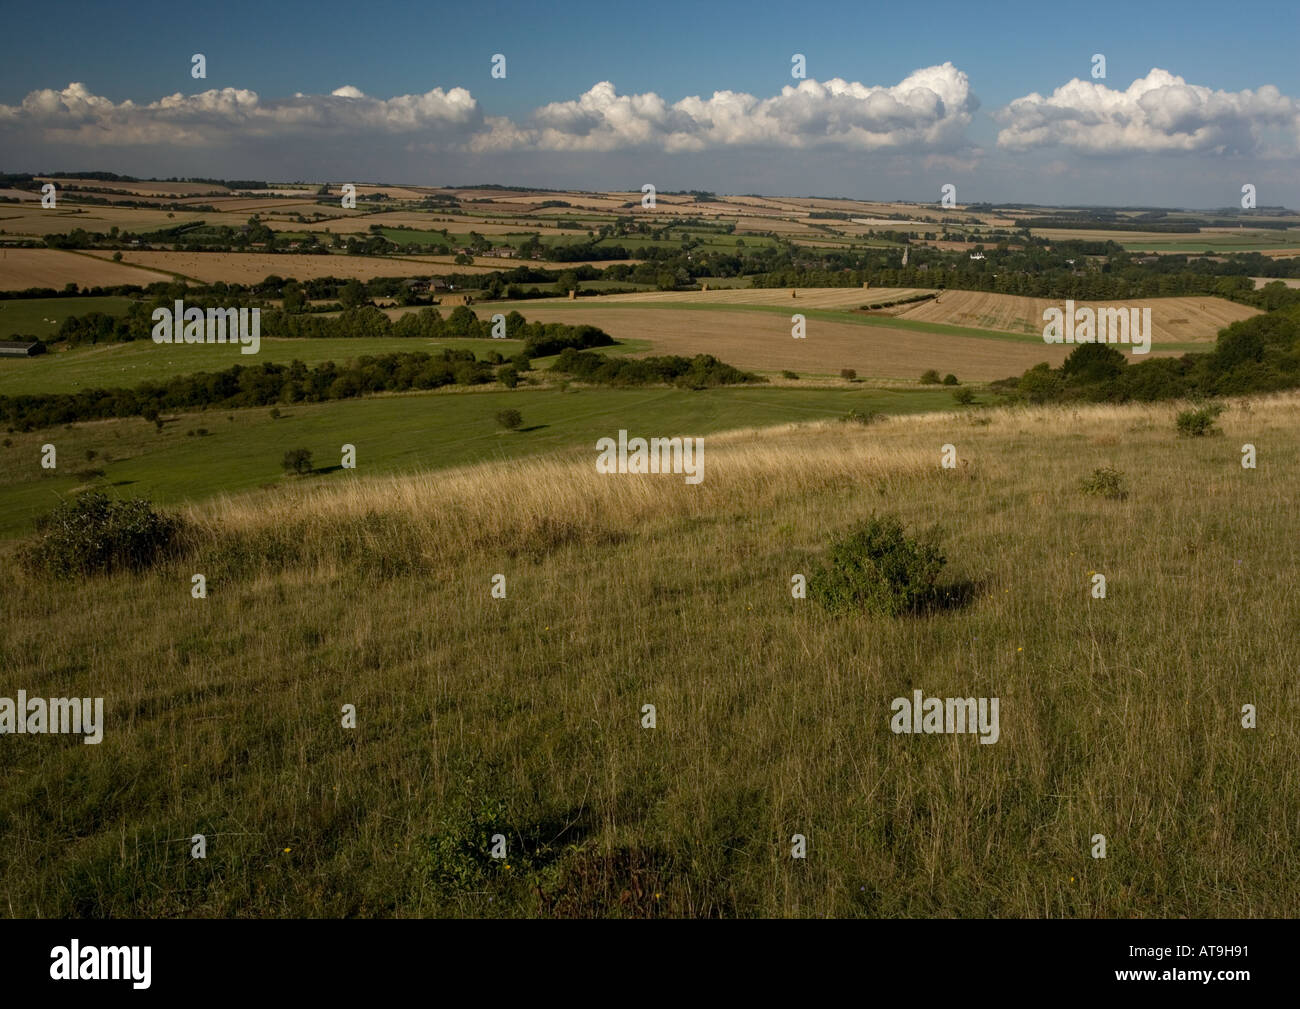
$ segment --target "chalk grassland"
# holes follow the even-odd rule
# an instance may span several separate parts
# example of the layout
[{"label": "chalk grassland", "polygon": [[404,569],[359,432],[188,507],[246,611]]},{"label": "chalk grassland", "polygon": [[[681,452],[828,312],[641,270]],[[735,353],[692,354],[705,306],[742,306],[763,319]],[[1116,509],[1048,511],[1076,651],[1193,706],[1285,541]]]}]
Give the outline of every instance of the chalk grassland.
[{"label": "chalk grassland", "polygon": [[[901,319],[1041,335],[1044,327],[1043,312],[1052,307],[1063,310],[1065,299],[1030,298],[1008,295],[954,290],[943,292],[938,300],[890,310]],[[1150,307],[1155,343],[1213,342],[1222,327],[1260,314],[1260,310],[1221,298],[1196,296],[1101,302],[1075,301],[1076,308]]]},{"label": "chalk grassland", "polygon": [[1271,283],[1280,283],[1289,288],[1300,288],[1300,278],[1278,278],[1254,277],[1253,279],[1256,290],[1261,289]]},{"label": "chalk grassland", "polygon": [[[740,427],[843,416],[852,410],[916,413],[951,404],[949,392],[933,389],[887,390],[774,388],[727,388],[703,393],[667,388],[614,390],[608,388],[503,390],[498,385],[280,407],[280,419],[272,419],[269,408],[166,414],[162,432],[141,418],[100,421],[7,435],[8,445],[0,446],[0,537],[28,533],[34,518],[77,489],[97,487],[115,495],[142,495],[170,505],[285,482],[280,463],[286,450],[308,447],[322,472],[311,478],[328,483],[348,476],[338,468],[343,444],[354,444],[366,473],[410,472],[592,446],[597,439],[622,428],[698,436]],[[496,413],[509,407],[520,410],[525,421],[521,431],[507,435],[496,422]],[[59,467],[53,471],[40,468],[42,445],[55,444]]]},{"label": "chalk grassland", "polygon": [[114,263],[109,252],[99,256],[54,249],[0,249],[0,290],[26,290],[30,288],[47,288],[60,289],[70,282],[86,287],[128,285],[144,285],[172,279],[170,274],[153,269],[140,267],[124,261],[130,253],[123,253],[124,262]]},{"label": "chalk grassland", "polygon": [[[1290,396],[1228,411],[1224,439],[1176,440],[1171,406],[995,411],[984,427],[956,415],[742,433],[706,440],[703,483],[693,488],[677,477],[597,476],[591,453],[324,487],[317,481],[194,507],[190,554],[151,573],[56,587],[6,567],[0,590],[6,682],[35,696],[104,696],[106,725],[101,745],[48,736],[9,737],[1,749],[0,902],[14,916],[769,916],[1290,917],[1300,900],[1299,689],[1290,633],[1300,618],[1292,512],[1299,399]],[[791,574],[812,574],[826,537],[883,508],[918,528],[941,522],[950,578],[974,583],[969,604],[919,618],[831,617],[789,593]],[[916,689],[937,697],[999,697],[1001,741],[890,733],[890,701]],[[1078,482],[1100,465],[1128,473],[1126,502],[1082,497]],[[939,446],[952,442],[967,465],[940,471]],[[1237,446],[1259,445],[1260,469],[1242,470]],[[207,574],[209,599],[189,598],[192,572]],[[507,837],[507,860],[485,857],[493,833]],[[207,860],[189,858],[193,833],[208,835]],[[1094,571],[1108,576],[1107,599],[1088,597]],[[808,859],[789,858],[794,833],[808,837]],[[506,574],[508,599],[489,597],[494,573]],[[356,705],[357,729],[340,728],[342,704]],[[642,705],[656,705],[657,729],[640,728]],[[1258,707],[1258,729],[1240,727],[1245,703]],[[1106,835],[1106,859],[1090,858],[1093,834]]]}]

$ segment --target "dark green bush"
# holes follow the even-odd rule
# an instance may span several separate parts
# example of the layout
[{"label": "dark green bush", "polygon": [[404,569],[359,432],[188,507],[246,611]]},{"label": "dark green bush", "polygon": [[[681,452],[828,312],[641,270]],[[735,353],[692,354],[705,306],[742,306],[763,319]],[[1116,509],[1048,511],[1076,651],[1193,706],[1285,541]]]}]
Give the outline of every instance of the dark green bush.
[{"label": "dark green bush", "polygon": [[855,381],[857,377],[856,369],[846,368],[841,370],[840,374],[843,379],[850,381]]},{"label": "dark green bush", "polygon": [[517,429],[522,423],[522,417],[520,412],[516,409],[506,409],[496,413],[496,421],[503,427],[509,430]]},{"label": "dark green bush", "polygon": [[893,616],[918,612],[938,599],[937,579],[946,559],[937,544],[937,530],[916,538],[907,535],[901,521],[894,515],[875,517],[855,527],[844,537],[832,538],[827,562],[818,568],[810,582],[811,595],[832,612],[864,611]]},{"label": "dark green bush", "polygon": [[943,378],[943,384],[947,386],[956,386],[960,384],[955,374],[949,373]]},{"label": "dark green bush", "polygon": [[282,461],[282,466],[287,473],[305,474],[313,470],[311,450],[304,448],[299,448],[285,452]]},{"label": "dark green bush", "polygon": [[975,395],[973,390],[964,387],[954,390],[952,394],[953,398],[958,405],[969,405],[975,401]]},{"label": "dark green bush", "polygon": [[37,520],[37,539],[20,549],[20,558],[30,571],[65,579],[97,573],[109,573],[120,570],[143,570],[163,556],[175,543],[182,526],[178,518],[156,512],[146,499],[115,500],[100,492],[86,492],[63,502],[49,514]]},{"label": "dark green bush", "polygon": [[923,384],[941,384],[941,379],[937,371],[933,369],[927,369],[921,376],[919,381]]},{"label": "dark green bush", "polygon": [[499,382],[508,388],[516,388],[519,382],[519,374],[513,366],[503,366],[497,372],[497,378]]},{"label": "dark green bush", "polygon": [[783,370],[781,373],[782,377],[788,380],[796,380],[800,377],[796,372],[789,370]]},{"label": "dark green bush", "polygon": [[1083,493],[1115,500],[1124,500],[1128,495],[1123,475],[1120,471],[1110,468],[1098,468],[1093,471],[1092,475],[1082,481],[1082,488]]},{"label": "dark green bush", "polygon": [[851,410],[843,419],[846,422],[859,424],[864,426],[870,424],[884,416],[880,412],[872,410],[860,411],[856,408]]},{"label": "dark green bush", "polygon": [[1220,432],[1214,425],[1214,422],[1225,408],[1219,404],[1209,404],[1201,407],[1186,410],[1179,413],[1176,418],[1176,429],[1179,436],[1186,437],[1200,437]]}]

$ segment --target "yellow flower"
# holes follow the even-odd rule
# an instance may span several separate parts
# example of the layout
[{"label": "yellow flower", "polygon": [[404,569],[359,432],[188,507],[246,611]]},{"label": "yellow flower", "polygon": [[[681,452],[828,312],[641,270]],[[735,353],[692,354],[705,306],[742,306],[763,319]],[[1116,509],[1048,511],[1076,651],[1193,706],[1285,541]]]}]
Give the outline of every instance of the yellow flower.
[{"label": "yellow flower", "polygon": [[292,849],[288,847],[283,848],[283,853],[289,853]]}]

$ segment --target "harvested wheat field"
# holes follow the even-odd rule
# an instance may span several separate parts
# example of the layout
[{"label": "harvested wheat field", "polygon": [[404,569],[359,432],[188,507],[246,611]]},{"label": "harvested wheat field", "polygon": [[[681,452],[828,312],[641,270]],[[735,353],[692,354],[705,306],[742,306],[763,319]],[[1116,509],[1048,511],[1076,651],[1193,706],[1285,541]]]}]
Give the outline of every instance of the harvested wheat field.
[{"label": "harvested wheat field", "polygon": [[62,288],[72,282],[84,287],[127,285],[144,285],[172,279],[167,274],[111,261],[111,253],[105,253],[103,259],[68,251],[51,249],[0,249],[0,290],[19,291],[31,288]]},{"label": "harvested wheat field", "polygon": [[935,292],[919,289],[875,288],[845,287],[841,288],[797,288],[795,297],[791,299],[790,288],[757,289],[749,288],[715,289],[707,291],[670,291],[637,293],[602,297],[600,302],[696,305],[733,305],[790,306],[793,314],[802,308],[825,309],[848,309]]},{"label": "harvested wheat field", "polygon": [[130,182],[122,180],[105,181],[90,179],[51,177],[37,177],[40,182],[52,181],[62,189],[111,190],[135,194],[145,197],[176,198],[212,194],[229,195],[230,191],[227,187],[211,183],[189,182],[164,182],[152,181]]},{"label": "harvested wheat field", "polygon": [[[733,312],[599,307],[568,301],[528,305],[525,316],[530,320],[596,325],[617,339],[649,340],[653,347],[645,353],[691,356],[707,352],[738,368],[767,372],[789,369],[801,374],[837,374],[844,368],[854,368],[860,377],[917,379],[927,368],[955,374],[962,380],[983,381],[1017,375],[1043,361],[1059,366],[1072,348],[1031,342],[916,332],[856,323],[808,319],[806,339],[792,339],[789,319],[782,314],[739,310]],[[492,312],[483,307],[479,316],[488,318]]]},{"label": "harvested wheat field", "polygon": [[[271,275],[302,280],[324,277],[353,278],[367,280],[377,277],[416,277],[453,271],[450,267],[441,268],[432,264],[404,259],[337,255],[309,255],[254,253],[210,253],[159,251],[123,252],[123,262],[136,265],[168,275],[175,274],[201,282],[257,283]],[[111,252],[93,253],[96,258],[109,259]]]},{"label": "harvested wheat field", "polygon": [[22,205],[0,205],[0,233],[43,237],[50,234],[66,234],[77,228],[90,232],[108,233],[112,227],[138,232],[197,222],[243,224],[248,218],[217,220],[225,215],[199,212],[100,206],[85,207],[69,205],[61,201],[57,209],[42,209],[38,202]]},{"label": "harvested wheat field", "polygon": [[[1041,333],[1044,327],[1043,310],[1052,307],[1063,309],[1065,300],[1022,297],[1011,295],[964,291],[945,291],[938,299],[911,306],[899,306],[891,313],[903,319],[1026,334]],[[1256,309],[1215,297],[1143,298],[1114,302],[1076,302],[1076,307],[1150,307],[1154,343],[1214,342],[1221,327],[1261,314]]]}]

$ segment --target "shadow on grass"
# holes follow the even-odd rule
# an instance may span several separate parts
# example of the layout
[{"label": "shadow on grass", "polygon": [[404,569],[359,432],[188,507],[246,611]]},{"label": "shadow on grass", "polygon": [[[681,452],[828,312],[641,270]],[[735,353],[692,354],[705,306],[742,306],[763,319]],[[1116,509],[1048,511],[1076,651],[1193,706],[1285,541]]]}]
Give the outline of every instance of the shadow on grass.
[{"label": "shadow on grass", "polygon": [[915,615],[926,615],[959,610],[969,606],[987,587],[987,582],[968,579],[964,579],[944,585],[935,586],[933,593],[914,610]]}]

